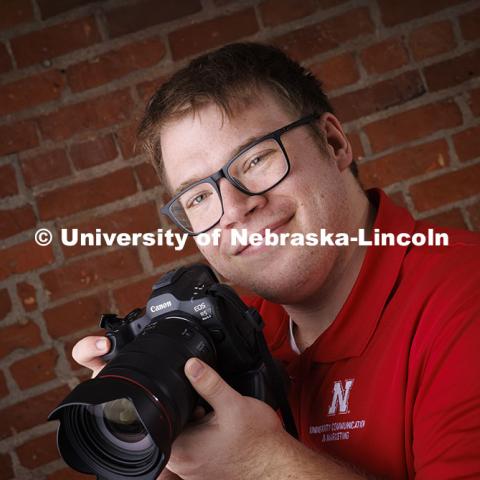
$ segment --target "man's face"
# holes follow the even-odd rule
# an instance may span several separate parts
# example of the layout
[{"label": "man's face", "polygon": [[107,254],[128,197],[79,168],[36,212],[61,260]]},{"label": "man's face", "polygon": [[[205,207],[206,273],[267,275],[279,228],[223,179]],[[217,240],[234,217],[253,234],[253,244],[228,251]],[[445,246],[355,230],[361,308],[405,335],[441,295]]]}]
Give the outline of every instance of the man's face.
[{"label": "man's face", "polygon": [[[224,177],[219,183],[225,213],[216,228],[222,228],[220,246],[199,246],[200,251],[219,273],[236,284],[245,287],[270,300],[281,303],[297,303],[314,294],[332,272],[339,254],[336,247],[262,246],[235,247],[231,245],[230,236],[232,229],[247,229],[249,233],[263,232],[267,227],[276,233],[318,233],[322,227],[332,233],[345,231],[349,214],[346,189],[340,169],[329,147],[327,152],[320,148],[309,126],[301,126],[283,135],[282,140],[291,164],[291,172],[281,183],[263,195],[248,196],[235,188]],[[247,141],[263,136],[296,120],[271,93],[265,92],[246,106],[237,108],[231,119],[223,114],[215,104],[208,104],[195,114],[188,114],[165,125],[161,132],[163,157],[167,182],[173,192],[180,186],[208,176],[219,170],[233,155],[236,149]]]}]

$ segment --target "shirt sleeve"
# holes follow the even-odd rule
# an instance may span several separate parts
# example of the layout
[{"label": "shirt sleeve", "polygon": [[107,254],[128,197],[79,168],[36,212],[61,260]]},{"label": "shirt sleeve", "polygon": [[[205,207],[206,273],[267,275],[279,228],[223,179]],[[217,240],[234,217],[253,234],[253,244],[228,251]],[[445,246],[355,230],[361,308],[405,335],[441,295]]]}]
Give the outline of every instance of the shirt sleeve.
[{"label": "shirt sleeve", "polygon": [[412,418],[412,425],[415,475],[416,480],[437,479],[480,479],[480,306],[477,298],[470,298],[470,302],[465,302],[443,325],[437,333],[432,332],[432,341],[424,356]]}]

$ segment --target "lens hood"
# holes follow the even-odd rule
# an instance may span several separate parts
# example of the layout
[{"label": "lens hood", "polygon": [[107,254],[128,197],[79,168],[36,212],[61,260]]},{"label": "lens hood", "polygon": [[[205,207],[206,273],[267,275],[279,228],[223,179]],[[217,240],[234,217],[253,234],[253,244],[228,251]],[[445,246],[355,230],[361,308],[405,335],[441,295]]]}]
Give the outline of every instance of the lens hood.
[{"label": "lens hood", "polygon": [[[172,439],[172,427],[170,415],[163,402],[159,402],[157,398],[142,385],[127,377],[115,376],[106,376],[92,379],[78,385],[49,416],[48,420],[61,420],[57,435],[57,446],[63,458],[69,466],[84,473],[96,475],[98,479],[123,480],[134,477],[138,480],[155,480],[169,459]],[[133,404],[139,419],[155,444],[142,454],[133,451],[130,455],[116,451],[115,446],[109,446],[99,438],[95,438],[95,428],[89,428],[88,422],[91,422],[88,407],[102,404],[127,397]]]}]

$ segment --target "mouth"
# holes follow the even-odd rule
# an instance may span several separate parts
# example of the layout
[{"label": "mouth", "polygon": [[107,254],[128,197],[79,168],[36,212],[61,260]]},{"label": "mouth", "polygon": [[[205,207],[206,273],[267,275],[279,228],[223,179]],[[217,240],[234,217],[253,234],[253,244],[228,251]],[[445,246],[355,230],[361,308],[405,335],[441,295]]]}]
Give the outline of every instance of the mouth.
[{"label": "mouth", "polygon": [[262,235],[262,243],[259,245],[254,245],[250,244],[244,245],[240,245],[236,246],[231,254],[233,256],[240,256],[252,254],[257,253],[265,249],[272,248],[264,244],[265,234],[268,229],[272,233],[281,233],[287,225],[292,219],[293,215],[289,217],[282,219],[267,226],[261,229],[256,232],[249,232],[249,236],[255,233]]}]

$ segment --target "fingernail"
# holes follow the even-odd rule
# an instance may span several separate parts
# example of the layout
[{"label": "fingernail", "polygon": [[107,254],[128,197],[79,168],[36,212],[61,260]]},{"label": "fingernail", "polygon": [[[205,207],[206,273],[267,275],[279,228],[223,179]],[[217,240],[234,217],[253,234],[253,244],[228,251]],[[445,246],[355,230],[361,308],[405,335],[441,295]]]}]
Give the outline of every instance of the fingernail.
[{"label": "fingernail", "polygon": [[205,368],[204,367],[203,363],[196,359],[192,359],[187,362],[186,368],[188,375],[194,379],[195,379],[199,378],[202,374]]},{"label": "fingernail", "polygon": [[107,346],[107,343],[105,339],[100,339],[96,341],[96,348],[101,351],[102,351],[106,350]]}]

